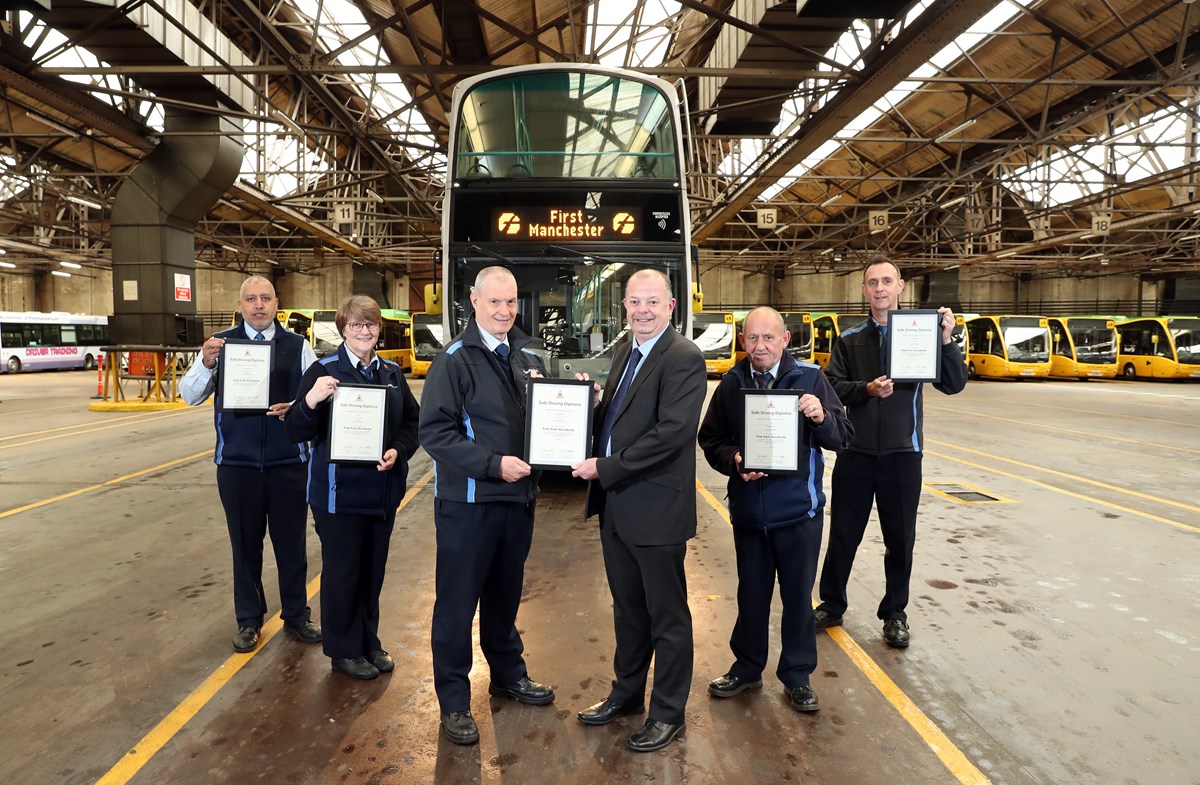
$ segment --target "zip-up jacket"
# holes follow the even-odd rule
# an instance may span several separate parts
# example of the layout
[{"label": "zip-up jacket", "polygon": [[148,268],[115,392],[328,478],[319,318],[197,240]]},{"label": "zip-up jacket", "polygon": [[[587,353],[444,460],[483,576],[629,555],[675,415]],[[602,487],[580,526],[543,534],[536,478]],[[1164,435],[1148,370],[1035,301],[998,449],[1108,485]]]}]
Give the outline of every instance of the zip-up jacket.
[{"label": "zip-up jacket", "polygon": [[[849,414],[854,427],[854,438],[849,449],[858,452],[879,455],[901,452],[921,452],[923,448],[923,414],[922,383],[895,382],[892,395],[886,398],[870,397],[867,392],[867,383],[883,375],[881,334],[874,320],[869,318],[863,324],[842,332],[832,347],[830,361],[825,372]],[[955,394],[964,390],[967,380],[967,371],[960,348],[952,341],[941,346],[940,379],[932,385],[943,394]]]},{"label": "zip-up jacket", "polygon": [[[376,381],[371,381],[358,369],[359,359],[352,356],[343,344],[331,355],[311,365],[301,380],[296,400],[286,417],[287,432],[294,441],[311,441],[312,449],[307,492],[309,506],[332,514],[385,515],[396,509],[404,495],[408,471],[408,462],[419,446],[417,434],[419,408],[398,364],[380,358]],[[330,405],[328,399],[312,409],[305,400],[307,394],[319,379],[328,375],[348,384],[374,384],[387,386],[383,449],[396,448],[398,456],[391,470],[380,473],[375,463],[330,463],[328,455]]]},{"label": "zip-up jacket", "polygon": [[[223,411],[219,384],[217,384],[214,410],[217,439],[213,462],[220,465],[247,467],[261,469],[282,465],[306,462],[309,458],[308,445],[292,443],[283,422],[276,417],[258,413],[241,413],[234,411]],[[305,342],[302,336],[287,330],[277,323],[272,341],[274,345],[274,361],[269,384],[271,404],[290,400],[302,377],[301,354]],[[225,339],[247,339],[241,325],[216,333],[214,337]]]},{"label": "zip-up jacket", "polygon": [[741,479],[734,455],[742,451],[741,441],[744,428],[744,388],[754,388],[750,358],[744,358],[721,378],[699,430],[698,441],[710,466],[728,477],[728,497],[731,522],[737,526],[760,529],[771,529],[799,524],[820,515],[826,500],[822,485],[824,466],[822,448],[839,451],[850,445],[854,430],[836,393],[817,365],[797,362],[785,352],[780,361],[779,378],[773,385],[774,389],[802,390],[817,396],[826,412],[820,426],[805,418],[799,474],[771,475],[747,482]]},{"label": "zip-up jacket", "polygon": [[520,456],[524,454],[526,380],[532,371],[547,375],[542,358],[526,347],[530,338],[515,328],[508,333],[510,372],[507,379],[496,355],[485,343],[473,318],[464,331],[439,352],[431,364],[424,386],[420,426],[420,441],[435,463],[435,496],[440,499],[471,503],[494,502],[529,502],[537,497],[539,470],[515,482],[504,482],[499,471],[504,455]]}]

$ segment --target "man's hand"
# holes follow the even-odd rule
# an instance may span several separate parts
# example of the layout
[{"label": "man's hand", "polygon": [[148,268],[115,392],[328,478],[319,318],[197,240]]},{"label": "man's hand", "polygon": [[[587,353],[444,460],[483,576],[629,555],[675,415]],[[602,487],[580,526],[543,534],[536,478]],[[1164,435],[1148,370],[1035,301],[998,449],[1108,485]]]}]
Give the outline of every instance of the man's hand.
[{"label": "man's hand", "polygon": [[881,376],[867,383],[867,392],[870,397],[888,398],[893,392],[894,388],[892,380],[885,376]]},{"label": "man's hand", "polygon": [[593,457],[585,460],[577,464],[572,465],[572,476],[589,481],[591,480],[598,479],[597,463],[597,459]]},{"label": "man's hand", "polygon": [[501,478],[506,482],[512,483],[530,475],[531,471],[531,467],[523,460],[515,456],[503,456],[500,465],[500,470]]},{"label": "man's hand", "polygon": [[202,361],[205,367],[210,369],[214,369],[220,352],[224,344],[225,340],[214,335],[204,342],[202,346]]},{"label": "man's hand", "polygon": [[389,448],[383,455],[377,465],[377,470],[381,472],[390,470],[394,465],[398,457],[398,451],[394,448]]},{"label": "man's hand", "polygon": [[[593,382],[593,408],[597,407],[600,402],[602,389],[598,382]],[[579,381],[590,381],[589,375],[586,373],[575,373],[575,379]]]},{"label": "man's hand", "polygon": [[800,412],[818,425],[822,424],[825,418],[825,413],[819,397],[807,393],[799,397],[797,407]]},{"label": "man's hand", "polygon": [[947,307],[940,307],[937,312],[941,315],[942,339],[941,343],[944,345],[949,344],[952,340],[952,334],[955,327],[955,318],[951,308]]}]

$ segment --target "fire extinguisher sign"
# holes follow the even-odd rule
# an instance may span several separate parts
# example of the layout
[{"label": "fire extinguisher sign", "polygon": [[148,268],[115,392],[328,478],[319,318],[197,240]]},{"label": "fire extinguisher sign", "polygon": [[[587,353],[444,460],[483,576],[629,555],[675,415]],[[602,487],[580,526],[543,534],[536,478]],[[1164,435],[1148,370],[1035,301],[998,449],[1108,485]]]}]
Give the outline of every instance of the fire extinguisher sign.
[{"label": "fire extinguisher sign", "polygon": [[186,274],[174,274],[175,288],[175,301],[188,302],[192,301],[192,290],[190,276]]}]

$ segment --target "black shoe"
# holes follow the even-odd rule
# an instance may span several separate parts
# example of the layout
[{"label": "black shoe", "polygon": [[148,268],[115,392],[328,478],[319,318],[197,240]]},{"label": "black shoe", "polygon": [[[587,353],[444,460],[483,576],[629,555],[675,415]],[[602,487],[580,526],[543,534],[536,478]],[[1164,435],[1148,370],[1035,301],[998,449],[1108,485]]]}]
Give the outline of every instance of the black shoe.
[{"label": "black shoe", "polygon": [[910,639],[909,628],[905,620],[897,619],[889,619],[885,621],[883,629],[883,636],[888,646],[895,648],[904,648],[908,647]]},{"label": "black shoe", "polygon": [[786,691],[789,696],[792,708],[801,712],[806,712],[817,711],[819,708],[819,701],[814,691],[807,685],[800,685],[795,687],[789,688]]},{"label": "black shoe", "polygon": [[753,680],[745,679],[728,673],[708,683],[708,691],[713,697],[725,698],[734,696],[748,689],[755,689],[763,687],[761,679]]},{"label": "black shoe", "polygon": [[441,725],[446,738],[455,744],[470,745],[477,743],[479,739],[478,728],[469,710],[441,714]]},{"label": "black shoe", "polygon": [[682,722],[678,724],[670,724],[651,719],[648,719],[642,729],[628,738],[625,745],[629,750],[637,752],[650,752],[664,747],[683,731],[685,726]]},{"label": "black shoe", "polygon": [[247,626],[243,626],[239,628],[232,641],[233,648],[236,652],[245,653],[252,651],[258,646],[259,640],[259,628]]},{"label": "black shoe", "polygon": [[322,641],[322,629],[310,620],[301,623],[295,624],[289,623],[285,623],[284,628],[287,633],[297,640],[306,643],[317,643]]},{"label": "black shoe", "polygon": [[380,673],[379,669],[364,657],[359,657],[351,659],[335,658],[331,659],[331,669],[343,673],[356,679],[367,680],[376,678]]},{"label": "black shoe", "polygon": [[531,681],[528,676],[524,676],[516,682],[504,685],[500,685],[493,683],[489,683],[489,694],[496,696],[512,698],[523,704],[535,706],[547,705],[554,701],[555,695],[552,689]]},{"label": "black shoe", "polygon": [[633,706],[621,706],[607,698],[601,702],[577,714],[578,719],[585,725],[597,726],[609,724],[619,717],[642,714],[645,710],[644,703]]},{"label": "black shoe", "polygon": [[376,669],[382,673],[390,672],[394,670],[395,666],[394,660],[392,659],[387,651],[381,649],[370,654],[367,659]]},{"label": "black shoe", "polygon": [[823,608],[819,608],[814,611],[814,619],[816,629],[825,629],[830,627],[841,626],[843,622],[843,617],[840,613],[836,615]]}]

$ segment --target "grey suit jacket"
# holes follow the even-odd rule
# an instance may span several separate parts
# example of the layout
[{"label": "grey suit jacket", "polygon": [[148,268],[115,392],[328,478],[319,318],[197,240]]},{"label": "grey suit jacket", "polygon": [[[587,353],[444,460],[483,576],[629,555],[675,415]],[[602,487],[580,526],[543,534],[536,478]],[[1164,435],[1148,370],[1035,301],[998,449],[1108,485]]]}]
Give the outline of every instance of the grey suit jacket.
[{"label": "grey suit jacket", "polygon": [[[597,459],[598,479],[589,484],[585,518],[602,512],[605,525],[615,525],[621,539],[636,546],[680,544],[696,534],[696,436],[706,389],[706,368],[700,349],[668,326],[639,370],[616,416],[611,435],[612,455]],[[604,446],[599,444],[599,432],[631,351],[632,340],[617,349],[602,400],[595,417],[594,454],[603,456]]]}]

